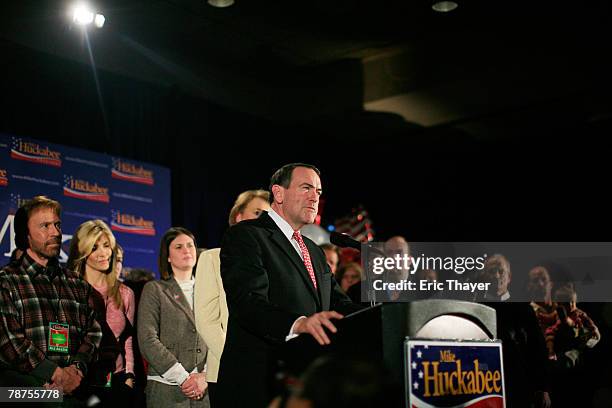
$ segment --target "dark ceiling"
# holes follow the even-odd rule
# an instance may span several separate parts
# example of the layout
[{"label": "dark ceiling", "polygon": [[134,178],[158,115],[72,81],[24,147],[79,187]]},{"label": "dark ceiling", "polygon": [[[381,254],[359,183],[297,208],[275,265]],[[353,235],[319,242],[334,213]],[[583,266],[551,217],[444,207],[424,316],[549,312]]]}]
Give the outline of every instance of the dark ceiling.
[{"label": "dark ceiling", "polygon": [[[69,1],[20,0],[0,4],[0,107],[0,130],[160,164],[173,168],[173,220],[203,233],[215,246],[225,227],[226,212],[238,191],[262,185],[278,163],[295,160],[314,162],[327,171],[326,184],[333,193],[325,207],[331,217],[344,215],[355,203],[363,203],[370,212],[381,235],[408,232],[422,239],[481,239],[491,231],[514,232],[517,239],[539,230],[538,238],[557,240],[597,224],[601,235],[610,229],[609,200],[603,198],[609,172],[609,136],[612,131],[611,75],[612,1],[562,2],[460,0],[459,9],[447,14],[434,13],[426,0],[302,2],[239,0],[231,8],[215,9],[202,0],[144,1],[100,0],[99,8],[107,17],[105,28],[88,32],[89,48],[82,32],[69,24]],[[100,75],[106,104],[98,101],[90,72],[91,56]],[[405,217],[389,211],[389,201],[403,194],[410,198],[401,202]],[[260,135],[280,142],[273,158]],[[108,108],[110,125],[106,124],[102,107]],[[201,151],[224,152],[201,158]],[[402,185],[404,193],[389,194]]]},{"label": "dark ceiling", "polygon": [[[570,111],[578,110],[589,118],[607,118],[610,109],[607,97],[611,30],[610,1],[563,2],[459,0],[459,6],[453,13],[434,13],[428,0],[330,1],[293,2],[269,0],[237,0],[233,6],[221,9],[209,6],[204,0],[133,1],[99,0],[96,5],[108,18],[103,30],[90,30],[88,37],[97,68],[163,85],[169,85],[236,110],[271,119],[298,120],[363,109],[397,113],[407,121],[420,126],[461,125],[469,129],[469,122],[510,112],[535,111],[561,105]],[[67,15],[70,1],[21,1],[1,5],[0,34],[5,39],[43,52],[90,64],[90,57],[81,30],[70,25]]]}]

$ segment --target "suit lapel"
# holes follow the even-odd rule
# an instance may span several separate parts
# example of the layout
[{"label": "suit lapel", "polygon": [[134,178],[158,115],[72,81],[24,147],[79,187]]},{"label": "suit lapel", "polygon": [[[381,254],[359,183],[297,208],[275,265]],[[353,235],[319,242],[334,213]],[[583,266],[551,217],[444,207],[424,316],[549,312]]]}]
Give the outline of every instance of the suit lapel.
[{"label": "suit lapel", "polygon": [[194,314],[190,307],[188,302],[184,295],[182,290],[174,278],[167,280],[168,284],[164,290],[164,292],[171,302],[177,305],[178,308],[183,311],[192,324],[195,326]]},{"label": "suit lapel", "polygon": [[[319,295],[312,282],[309,274],[302,259],[293,246],[271,218],[266,213],[259,218],[265,217],[270,221],[266,223],[270,231],[271,239],[282,251],[290,260],[298,271],[301,278],[316,301],[320,304]],[[321,279],[316,275],[318,280]],[[315,268],[315,274],[317,273]]]},{"label": "suit lapel", "polygon": [[[322,287],[321,283],[323,278],[322,276],[324,269],[322,269],[318,258],[314,254],[319,250],[315,243],[308,239],[303,239],[308,249],[310,255],[311,261],[314,271],[318,285],[319,289],[319,295],[325,297],[326,295],[320,291]],[[310,281],[310,276],[309,279]]]}]

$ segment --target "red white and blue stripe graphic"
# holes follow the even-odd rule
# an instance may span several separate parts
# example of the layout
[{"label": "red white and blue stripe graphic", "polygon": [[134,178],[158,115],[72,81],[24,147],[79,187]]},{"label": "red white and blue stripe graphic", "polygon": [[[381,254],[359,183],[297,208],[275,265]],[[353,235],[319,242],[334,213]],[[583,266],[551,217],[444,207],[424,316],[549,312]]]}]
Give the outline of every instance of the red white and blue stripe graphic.
[{"label": "red white and blue stripe graphic", "polygon": [[19,143],[22,141],[20,138],[12,138],[11,158],[24,161],[57,167],[61,167],[62,163],[61,159],[59,159],[38,155],[25,153],[18,150]]},{"label": "red white and blue stripe graphic", "polygon": [[122,172],[116,169],[112,169],[112,178],[127,181],[143,184],[150,185],[154,185],[154,179],[148,177],[138,176]]},{"label": "red white and blue stripe graphic", "polygon": [[81,199],[98,202],[109,203],[110,199],[109,195],[102,193],[94,193],[78,191],[70,188],[64,185],[63,192],[65,196],[74,198]]},{"label": "red white and blue stripe graphic", "polygon": [[155,230],[154,228],[139,226],[133,226],[121,224],[113,221],[111,223],[111,229],[114,231],[147,236],[155,236]]}]

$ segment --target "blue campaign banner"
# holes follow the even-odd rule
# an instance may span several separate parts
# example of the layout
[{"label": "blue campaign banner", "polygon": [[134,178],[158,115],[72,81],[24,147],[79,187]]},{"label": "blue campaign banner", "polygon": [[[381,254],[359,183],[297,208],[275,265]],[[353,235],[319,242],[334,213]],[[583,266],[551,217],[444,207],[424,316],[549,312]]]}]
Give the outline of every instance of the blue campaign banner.
[{"label": "blue campaign banner", "polygon": [[505,395],[501,341],[461,341],[406,339],[405,344],[407,406],[411,408],[460,408],[464,407],[477,408],[505,408]]},{"label": "blue campaign banner", "polygon": [[13,219],[16,210],[24,201],[38,195],[45,195],[62,203],[63,242],[60,260],[65,263],[72,234],[81,223],[91,219],[102,219],[110,226],[119,243],[124,249],[124,266],[151,270],[157,274],[157,253],[161,235],[171,226],[171,210],[170,171],[166,168],[147,163],[49,143],[26,137],[0,134],[0,258],[6,263],[15,246]]}]

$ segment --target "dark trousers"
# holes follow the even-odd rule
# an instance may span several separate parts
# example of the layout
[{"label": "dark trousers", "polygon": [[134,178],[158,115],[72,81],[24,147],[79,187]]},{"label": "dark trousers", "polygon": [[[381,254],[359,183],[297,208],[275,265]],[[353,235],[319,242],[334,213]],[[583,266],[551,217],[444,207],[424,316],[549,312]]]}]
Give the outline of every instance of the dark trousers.
[{"label": "dark trousers", "polygon": [[217,384],[215,383],[210,383],[209,381],[208,386],[208,390],[207,390],[209,397],[211,408],[217,407],[216,406],[214,402],[215,393],[217,388]]},{"label": "dark trousers", "polygon": [[228,353],[224,351],[219,372],[217,385],[213,393],[214,401],[210,401],[213,408],[235,408],[239,407],[260,408],[265,408],[276,394],[273,386],[274,382],[273,369],[274,365],[271,361],[270,355],[265,353],[240,352]]}]

